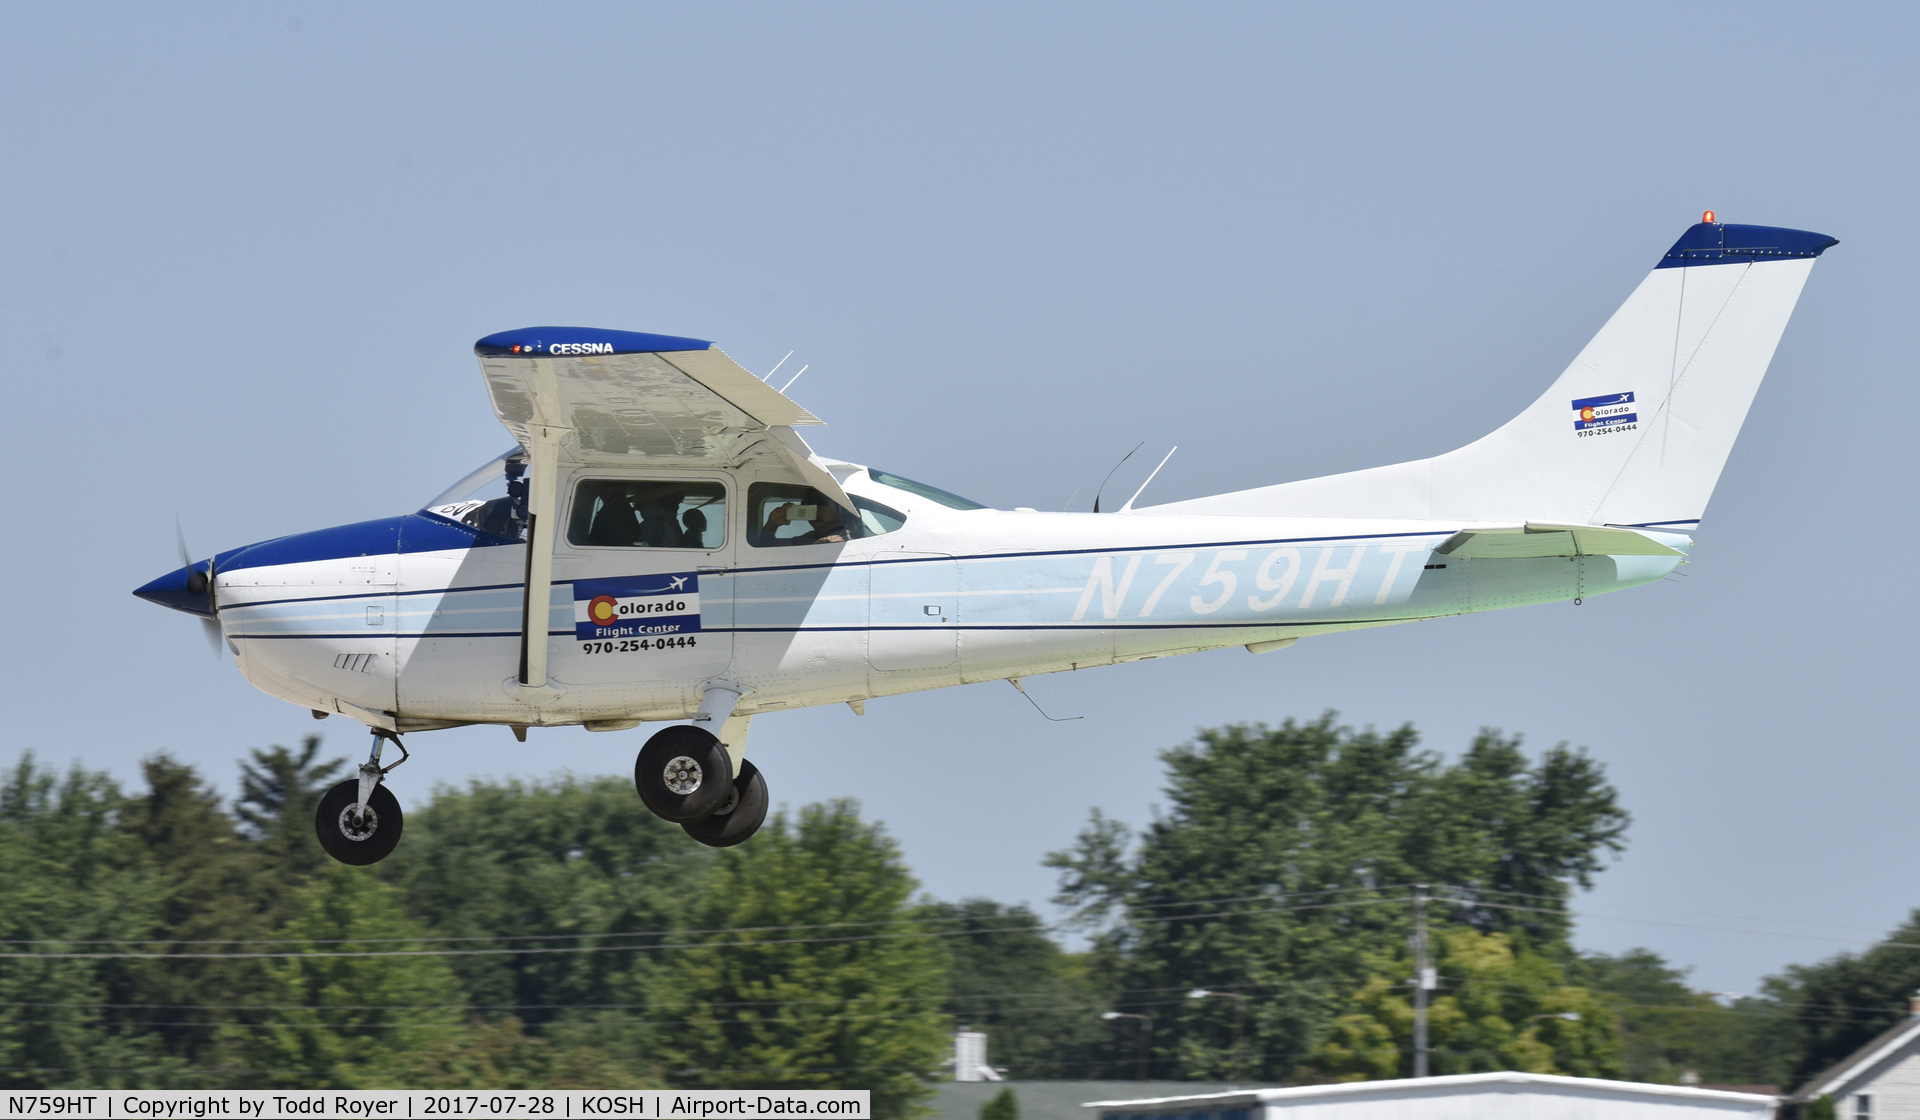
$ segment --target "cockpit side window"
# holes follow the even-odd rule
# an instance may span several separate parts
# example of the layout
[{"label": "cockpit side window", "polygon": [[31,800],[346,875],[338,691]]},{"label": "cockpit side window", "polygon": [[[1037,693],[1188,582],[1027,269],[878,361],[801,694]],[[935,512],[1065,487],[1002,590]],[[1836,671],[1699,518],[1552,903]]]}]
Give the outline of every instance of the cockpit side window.
[{"label": "cockpit side window", "polygon": [[850,495],[868,536],[877,536],[897,530],[905,525],[906,515],[885,505],[857,495]]},{"label": "cockpit side window", "polygon": [[702,480],[667,481],[626,479],[585,479],[577,484],[568,525],[568,541],[575,546],[716,549],[724,545],[726,529],[726,491],[722,483]]},{"label": "cockpit side window", "polygon": [[423,512],[454,521],[505,540],[524,540],[528,522],[528,486],[526,476],[527,462],[524,451],[516,447],[478,468],[428,503]]},{"label": "cockpit side window", "polygon": [[862,516],[846,509],[811,487],[787,484],[755,483],[749,489],[749,543],[756,547],[779,547],[823,543],[839,543],[870,535]]}]

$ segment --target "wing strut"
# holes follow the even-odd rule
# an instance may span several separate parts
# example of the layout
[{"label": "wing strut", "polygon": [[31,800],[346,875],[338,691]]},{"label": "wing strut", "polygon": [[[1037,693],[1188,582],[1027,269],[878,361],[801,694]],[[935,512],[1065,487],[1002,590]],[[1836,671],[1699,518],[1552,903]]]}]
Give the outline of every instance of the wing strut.
[{"label": "wing strut", "polygon": [[539,689],[547,687],[552,572],[558,500],[558,446],[567,429],[535,424],[528,426],[529,474],[529,521],[519,683],[526,688]]},{"label": "wing strut", "polygon": [[560,476],[558,465],[559,445],[572,431],[556,422],[562,415],[554,361],[548,358],[526,361],[529,414],[524,424],[522,441],[528,452],[529,518],[518,681],[522,698],[537,706],[559,694],[548,682],[548,668],[551,586]]}]

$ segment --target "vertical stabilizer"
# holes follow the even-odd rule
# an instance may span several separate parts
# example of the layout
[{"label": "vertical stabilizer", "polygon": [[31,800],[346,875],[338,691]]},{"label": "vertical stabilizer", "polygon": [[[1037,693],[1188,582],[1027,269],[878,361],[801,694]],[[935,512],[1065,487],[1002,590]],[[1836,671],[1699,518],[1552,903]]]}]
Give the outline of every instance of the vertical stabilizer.
[{"label": "vertical stabilizer", "polygon": [[1481,521],[1543,521],[1688,529],[1700,518],[1816,257],[1838,241],[1826,235],[1773,227],[1701,223],[1688,229],[1542,397],[1500,429],[1464,447],[1433,458],[1152,507],[1139,513],[1412,518]]}]

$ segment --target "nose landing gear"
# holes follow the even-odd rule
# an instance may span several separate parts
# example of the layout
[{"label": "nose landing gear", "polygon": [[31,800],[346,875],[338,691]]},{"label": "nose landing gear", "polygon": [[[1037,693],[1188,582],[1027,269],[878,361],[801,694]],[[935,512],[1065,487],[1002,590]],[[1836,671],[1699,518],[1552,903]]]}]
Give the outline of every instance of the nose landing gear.
[{"label": "nose landing gear", "polygon": [[[370,865],[388,856],[397,844],[403,831],[403,816],[396,798],[382,783],[385,775],[410,757],[397,733],[376,729],[369,759],[360,766],[358,776],[338,783],[322,797],[315,815],[316,836],[326,853],[339,862],[356,866]],[[384,768],[379,765],[384,743],[389,740],[402,752],[400,761]]]}]

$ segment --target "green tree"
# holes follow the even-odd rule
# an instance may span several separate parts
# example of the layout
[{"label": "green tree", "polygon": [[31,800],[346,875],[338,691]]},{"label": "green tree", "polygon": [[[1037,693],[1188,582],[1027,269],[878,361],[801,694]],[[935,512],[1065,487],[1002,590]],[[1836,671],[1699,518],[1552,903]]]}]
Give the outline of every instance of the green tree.
[{"label": "green tree", "polygon": [[410,1053],[430,1050],[461,1038],[466,1001],[453,972],[439,955],[406,955],[424,948],[419,927],[406,916],[397,891],[362,869],[341,866],[324,871],[296,899],[296,916],[279,932],[278,945],[295,955],[267,962],[266,1010],[261,1023],[229,1026],[249,1059],[256,1084],[272,1087],[331,1088],[390,1087],[404,1083]]},{"label": "green tree", "polygon": [[1574,887],[1590,888],[1607,855],[1622,850],[1629,819],[1604,777],[1604,767],[1583,753],[1560,746],[1548,750],[1531,766],[1521,749],[1521,739],[1486,730],[1479,734],[1454,766],[1439,766],[1430,754],[1419,759],[1421,791],[1408,801],[1398,840],[1408,872],[1423,881],[1451,885],[1464,900],[1488,905],[1456,907],[1454,917],[1484,931],[1502,931],[1535,946],[1565,945],[1571,928],[1564,907]]},{"label": "green tree", "polygon": [[[1410,928],[1409,884],[1447,885],[1449,902],[1434,907],[1437,921],[1508,936],[1513,948],[1555,959],[1569,957],[1563,916],[1535,914],[1590,880],[1606,852],[1619,849],[1627,820],[1599,765],[1563,745],[1528,765],[1516,741],[1487,731],[1452,765],[1422,750],[1411,726],[1384,734],[1338,727],[1330,714],[1308,723],[1231,726],[1199,732],[1196,742],[1166,750],[1169,808],[1137,838],[1097,813],[1074,847],[1047,859],[1063,873],[1060,901],[1093,930],[1101,975],[1128,994],[1119,1007],[1154,1014],[1154,1070],[1164,1076],[1285,1080],[1326,1035],[1382,959],[1399,953]],[[1244,1050],[1237,1056],[1233,1043],[1238,1011],[1228,1000],[1179,999],[1191,987],[1231,992],[1247,999]]]},{"label": "green tree", "polygon": [[[1516,948],[1507,933],[1481,933],[1469,927],[1456,927],[1436,933],[1434,958],[1441,981],[1428,1010],[1431,1069],[1435,1075],[1508,1070],[1593,1077],[1620,1077],[1625,1071],[1614,1009],[1592,991],[1567,984],[1561,966],[1539,954]],[[1374,961],[1374,974],[1353,997],[1354,1010],[1335,1019],[1332,1030],[1304,1064],[1313,1074],[1335,1080],[1361,1080],[1410,1076],[1414,1015],[1407,979],[1414,974],[1414,961],[1405,953]]]},{"label": "green tree", "polygon": [[165,1058],[161,1040],[113,1011],[132,1000],[137,984],[124,963],[73,956],[150,936],[164,901],[165,886],[138,857],[136,842],[120,826],[123,795],[107,774],[71,767],[62,779],[26,754],[0,782],[0,937],[12,955],[0,960],[0,1082],[10,1088],[151,1086],[183,1083],[184,1063]]},{"label": "green tree", "polygon": [[1570,978],[1600,995],[1613,1007],[1621,1025],[1626,1076],[1632,1080],[1677,1084],[1689,1069],[1709,1084],[1782,1084],[1794,1056],[1793,1019],[1775,1001],[1742,996],[1723,1006],[1713,994],[1692,991],[1685,981],[1685,971],[1670,967],[1657,954],[1645,949],[1633,949],[1617,956],[1585,954],[1569,968]]},{"label": "green tree", "polygon": [[869,1088],[876,1118],[907,1116],[949,1053],[949,1020],[940,1011],[947,980],[947,951],[917,918],[909,899],[916,884],[881,826],[862,822],[852,802],[803,807],[796,822],[783,813],[770,819],[750,844],[720,851],[717,867],[696,908],[696,928],[716,930],[655,974],[654,1018],[668,1022],[655,1044],[674,1081],[693,1088]]},{"label": "green tree", "polygon": [[254,949],[245,939],[263,937],[272,931],[264,919],[263,893],[271,881],[257,852],[237,834],[234,822],[194,769],[161,754],[143,761],[146,794],[125,801],[118,822],[163,887],[155,917],[154,942],[138,947],[157,956],[125,965],[131,984],[133,1006],[124,1013],[141,1031],[162,1040],[168,1053],[189,1062],[211,1084],[221,1083],[221,1070],[233,1064],[218,1026],[233,1006],[247,1003],[266,979],[257,959],[210,960],[193,954]]},{"label": "green tree", "polygon": [[538,1032],[567,1005],[627,1003],[631,1018],[643,1018],[650,974],[662,957],[649,947],[672,938],[659,932],[684,928],[690,901],[704,893],[712,851],[690,842],[682,830],[642,810],[627,779],[567,779],[549,783],[474,783],[464,790],[437,788],[430,803],[408,817],[405,841],[380,873],[402,889],[412,915],[444,936],[487,939],[473,944],[536,948],[593,948],[592,952],[458,957],[451,961],[471,999],[490,1015],[513,1014]]},{"label": "green tree", "polygon": [[[276,880],[295,887],[331,864],[313,833],[313,815],[320,796],[341,778],[346,759],[318,760],[322,738],[311,734],[304,738],[297,754],[280,745],[250,749],[250,759],[241,763],[240,796],[236,799],[234,811],[245,837],[256,844]],[[275,918],[284,921],[284,911]]]},{"label": "green tree", "polygon": [[1812,965],[1792,966],[1764,983],[1765,993],[1780,1006],[1791,1011],[1795,1022],[1793,1049],[1796,1055],[1785,1071],[1792,1084],[1802,1081],[1843,1059],[1910,1013],[1910,1000],[1920,987],[1920,954],[1913,951],[1920,942],[1920,908],[1882,942],[1862,953],[1843,953]]},{"label": "green tree", "polygon": [[979,1120],[1018,1120],[1019,1113],[1016,1095],[1011,1086],[1003,1089],[979,1108]]},{"label": "green tree", "polygon": [[546,1088],[635,1089],[666,1087],[660,1079],[636,1075],[626,1062],[583,1036],[570,1037],[559,1043],[547,1038],[527,1035],[518,1019],[510,1017],[495,1022],[473,1021],[466,1030],[436,1036],[422,1046],[406,1050],[394,1058],[389,1072],[395,1084],[428,1089],[539,1089]]},{"label": "green tree", "polygon": [[1111,1006],[1111,995],[1090,982],[1081,961],[1048,936],[1039,917],[1025,906],[1008,906],[982,898],[954,903],[931,903],[922,908],[930,930],[941,933],[952,956],[946,1011],[958,1022],[987,1033],[989,1063],[1020,1080],[1085,1078],[1087,1061],[1101,1050],[1106,1038],[1097,1014]]}]

